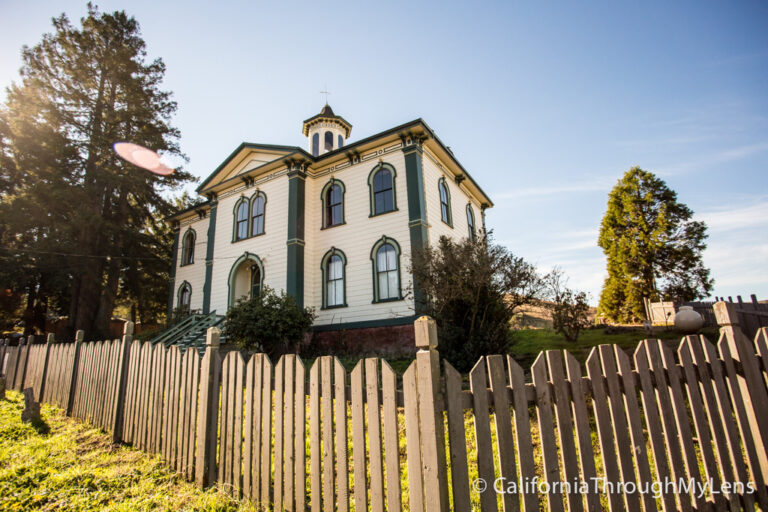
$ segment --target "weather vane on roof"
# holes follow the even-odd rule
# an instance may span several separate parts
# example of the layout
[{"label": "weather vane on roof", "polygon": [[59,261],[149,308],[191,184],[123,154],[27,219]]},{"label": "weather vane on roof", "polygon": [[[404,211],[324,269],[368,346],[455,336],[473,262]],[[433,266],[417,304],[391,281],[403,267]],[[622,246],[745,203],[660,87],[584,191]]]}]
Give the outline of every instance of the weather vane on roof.
[{"label": "weather vane on roof", "polygon": [[328,95],[331,94],[331,93],[327,91],[327,85],[323,88],[325,89],[324,91],[320,91],[320,94],[324,94],[325,96],[325,103],[328,104]]}]

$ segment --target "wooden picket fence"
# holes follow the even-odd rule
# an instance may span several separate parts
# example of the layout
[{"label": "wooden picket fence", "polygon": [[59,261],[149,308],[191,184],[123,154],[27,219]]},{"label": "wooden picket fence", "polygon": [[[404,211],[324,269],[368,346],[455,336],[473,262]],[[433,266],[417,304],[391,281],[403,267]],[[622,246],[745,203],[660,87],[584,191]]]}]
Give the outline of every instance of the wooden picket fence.
[{"label": "wooden picket fence", "polygon": [[[397,511],[678,510],[768,510],[768,328],[760,330],[752,343],[732,321],[737,317],[732,304],[719,303],[714,307],[722,330],[717,345],[699,336],[684,337],[676,352],[658,340],[643,340],[631,356],[612,344],[594,347],[583,368],[568,351],[541,352],[528,376],[510,356],[483,356],[466,378],[444,361],[441,368],[434,322],[424,316],[414,323],[418,354],[401,378],[380,358],[364,358],[349,373],[335,357],[318,357],[309,369],[297,355],[284,355],[275,364],[263,354],[220,353],[217,328],[210,328],[205,354],[133,341],[129,323],[121,340],[84,342],[80,332],[74,343],[57,343],[50,334],[46,344],[0,345],[0,369],[5,361],[7,385],[18,390],[32,386],[37,397],[112,433],[113,439],[162,456],[172,468],[202,486],[216,484],[271,511]],[[709,484],[703,492],[669,487],[668,480]]]}]

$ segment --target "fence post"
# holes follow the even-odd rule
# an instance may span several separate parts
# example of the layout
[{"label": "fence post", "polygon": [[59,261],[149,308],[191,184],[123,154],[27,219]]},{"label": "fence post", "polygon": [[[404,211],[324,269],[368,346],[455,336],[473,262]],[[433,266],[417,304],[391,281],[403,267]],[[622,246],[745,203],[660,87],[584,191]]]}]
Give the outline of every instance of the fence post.
[{"label": "fence post", "polygon": [[196,441],[196,468],[195,482],[200,487],[204,487],[216,481],[217,477],[216,461],[219,394],[219,385],[221,370],[219,351],[219,345],[221,331],[214,326],[207,329],[206,348],[205,354],[201,362]]},{"label": "fence post", "polygon": [[54,333],[49,333],[47,336],[45,354],[43,359],[42,368],[40,372],[40,382],[38,388],[38,395],[36,399],[39,403],[43,401],[45,384],[47,376],[47,372],[51,347],[55,341],[55,337]]},{"label": "fence post", "polygon": [[9,339],[5,338],[0,349],[0,376],[4,377],[6,376],[5,365],[5,359],[7,352],[7,348],[9,344]]},{"label": "fence post", "polygon": [[130,360],[130,352],[133,339],[134,323],[128,320],[124,325],[123,338],[122,336],[116,379],[116,387],[111,418],[112,442],[117,444],[122,440],[125,396],[128,377],[128,371]]},{"label": "fence post", "polygon": [[70,378],[69,395],[67,403],[66,415],[71,417],[74,404],[74,399],[76,395],[77,377],[78,372],[81,347],[84,337],[84,331],[81,330],[76,331],[72,368],[72,373]]},{"label": "fence post", "polygon": [[428,316],[421,316],[415,322],[415,343],[418,349],[416,357],[417,369],[417,381],[422,459],[422,471],[424,483],[426,511],[447,512],[449,507],[448,496],[444,427],[441,392],[440,368],[436,322]]},{"label": "fence post", "polygon": [[768,455],[765,450],[768,446],[768,396],[755,352],[755,346],[740,329],[738,312],[734,303],[717,302],[714,306],[715,315],[720,326],[721,336],[725,335],[731,356],[735,360],[740,362],[743,374],[739,375],[738,382],[730,385],[738,385],[747,410],[751,413],[748,418],[764,481],[768,481]]},{"label": "fence post", "polygon": [[30,349],[32,344],[34,343],[35,336],[33,335],[28,336],[24,345],[24,350],[20,349],[19,362],[16,373],[17,391],[23,392]]}]

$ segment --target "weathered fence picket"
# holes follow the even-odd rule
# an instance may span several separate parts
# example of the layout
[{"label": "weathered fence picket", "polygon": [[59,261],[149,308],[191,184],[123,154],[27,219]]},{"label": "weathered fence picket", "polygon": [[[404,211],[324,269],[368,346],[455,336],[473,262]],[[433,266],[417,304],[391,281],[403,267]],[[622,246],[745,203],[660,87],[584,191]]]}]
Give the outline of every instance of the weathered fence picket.
[{"label": "weathered fence picket", "polygon": [[[122,339],[84,342],[79,331],[75,343],[56,342],[51,335],[43,345],[32,336],[17,346],[0,343],[0,369],[12,389],[34,388],[35,396],[112,433],[113,440],[161,454],[169,466],[202,487],[218,483],[235,495],[276,510],[326,512],[368,511],[377,512],[469,510],[538,511],[541,503],[549,510],[719,510],[768,509],[768,328],[761,328],[752,342],[742,334],[733,305],[717,303],[714,310],[722,327],[717,347],[701,336],[687,336],[674,350],[659,340],[643,340],[631,356],[615,346],[599,345],[590,352],[584,369],[570,352],[546,351],[535,360],[528,383],[522,368],[508,356],[483,356],[469,373],[467,390],[462,375],[445,361],[441,375],[434,322],[424,317],[415,324],[418,355],[400,379],[387,362],[377,358],[361,359],[349,374],[336,357],[320,356],[308,368],[297,354],[285,354],[274,365],[265,354],[220,353],[218,329],[209,330],[205,353],[135,341],[129,324]],[[643,489],[668,479],[712,484],[704,492],[661,490],[658,501],[652,492],[628,492],[627,484]],[[485,479],[488,489],[481,493],[469,475]],[[493,487],[498,486],[517,489],[498,497]],[[720,487],[735,482],[754,484],[754,492],[740,485]]]}]

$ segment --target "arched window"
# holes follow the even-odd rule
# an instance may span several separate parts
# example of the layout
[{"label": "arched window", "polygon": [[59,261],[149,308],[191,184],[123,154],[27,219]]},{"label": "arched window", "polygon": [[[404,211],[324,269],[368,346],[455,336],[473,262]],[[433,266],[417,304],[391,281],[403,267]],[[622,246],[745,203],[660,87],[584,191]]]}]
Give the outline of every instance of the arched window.
[{"label": "arched window", "polygon": [[400,267],[399,263],[400,251],[399,245],[393,240],[383,236],[373,247],[371,257],[373,261],[374,285],[374,302],[384,302],[402,299],[400,281]]},{"label": "arched window", "polygon": [[251,236],[256,236],[264,234],[265,220],[265,212],[266,196],[261,192],[257,192],[255,196],[251,200]]},{"label": "arched window", "polygon": [[346,307],[345,286],[345,276],[346,258],[343,252],[333,247],[322,259],[321,267],[323,278],[323,297],[322,306],[324,309],[329,308],[342,307]]},{"label": "arched window", "polygon": [[339,134],[338,137],[338,142],[337,149],[343,147],[343,136]]},{"label": "arched window", "polygon": [[323,205],[323,228],[333,227],[344,223],[344,195],[345,189],[344,184],[340,181],[332,178],[323,189],[321,198]]},{"label": "arched window", "polygon": [[194,230],[193,231],[190,227],[187,231],[184,236],[182,244],[181,266],[192,264],[194,261],[194,256],[195,242],[196,238]]},{"label": "arched window", "polygon": [[324,137],[324,147],[325,151],[329,151],[333,150],[333,133],[330,131],[326,131]]},{"label": "arched window", "polygon": [[235,210],[235,227],[234,240],[237,241],[248,238],[248,226],[249,204],[248,200],[243,196],[236,205]]},{"label": "arched window", "polygon": [[369,176],[369,186],[371,197],[371,216],[373,216],[396,210],[395,179],[396,174],[394,168],[388,164],[381,164],[373,170]]},{"label": "arched window", "polygon": [[189,311],[190,307],[191,299],[191,295],[192,291],[191,286],[186,280],[179,286],[178,297],[178,308]]},{"label": "arched window", "polygon": [[467,204],[466,210],[468,229],[468,235],[471,241],[475,241],[475,219],[473,211],[471,205]]},{"label": "arched window", "polygon": [[250,298],[258,297],[261,293],[262,282],[261,271],[259,265],[254,263],[250,267]]},{"label": "arched window", "polygon": [[452,218],[450,202],[450,194],[445,178],[440,178],[438,183],[440,200],[441,210],[441,220],[447,224],[452,226]]},{"label": "arched window", "polygon": [[317,156],[319,155],[320,144],[319,143],[319,133],[315,133],[312,138],[312,155],[316,157]]}]

